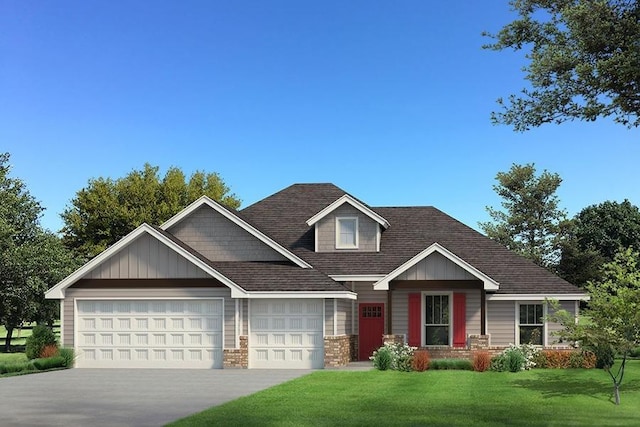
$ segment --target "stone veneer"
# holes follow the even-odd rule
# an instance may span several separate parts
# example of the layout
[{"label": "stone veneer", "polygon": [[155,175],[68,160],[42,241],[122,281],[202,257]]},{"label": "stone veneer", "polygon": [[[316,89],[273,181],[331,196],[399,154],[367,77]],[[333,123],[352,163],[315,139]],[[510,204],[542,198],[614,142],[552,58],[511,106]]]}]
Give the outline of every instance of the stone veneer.
[{"label": "stone veneer", "polygon": [[352,339],[350,335],[341,335],[337,336],[324,336],[324,368],[333,368],[346,366],[352,359],[351,349],[352,347],[351,343]]},{"label": "stone veneer", "polygon": [[223,368],[240,368],[244,369],[248,368],[248,336],[239,336],[240,348],[228,349],[223,349]]},{"label": "stone veneer", "polygon": [[[431,359],[450,358],[472,359],[474,351],[481,350],[489,352],[492,356],[501,352],[505,347],[490,347],[489,344],[490,335],[470,334],[469,333],[466,347],[458,347],[460,348],[446,346],[436,347],[432,346],[428,347],[421,347],[420,350],[428,350]],[[405,342],[405,335],[384,335],[383,339],[384,343],[397,343],[401,344]]]}]

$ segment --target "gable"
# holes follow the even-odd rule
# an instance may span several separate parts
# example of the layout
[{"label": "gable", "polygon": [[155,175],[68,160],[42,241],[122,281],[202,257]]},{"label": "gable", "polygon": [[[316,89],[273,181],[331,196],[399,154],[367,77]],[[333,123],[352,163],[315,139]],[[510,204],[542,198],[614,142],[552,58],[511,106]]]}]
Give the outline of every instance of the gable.
[{"label": "gable", "polygon": [[438,252],[432,252],[431,254],[407,270],[397,276],[395,280],[475,280],[479,279]]},{"label": "gable", "polygon": [[179,222],[169,227],[167,231],[188,245],[211,261],[287,261],[285,257],[261,241],[253,235],[240,227],[207,205],[201,205]]},{"label": "gable", "polygon": [[350,250],[361,252],[377,252],[378,246],[379,224],[349,204],[343,204],[321,219],[315,224],[316,230],[316,244],[317,252],[342,252],[346,249],[336,249],[336,219],[340,217],[353,217],[358,219],[358,248]]},{"label": "gable", "polygon": [[178,278],[182,279],[203,278],[209,278],[210,276],[192,263],[153,237],[148,234],[143,234],[88,272],[82,278],[99,279],[171,279]]}]

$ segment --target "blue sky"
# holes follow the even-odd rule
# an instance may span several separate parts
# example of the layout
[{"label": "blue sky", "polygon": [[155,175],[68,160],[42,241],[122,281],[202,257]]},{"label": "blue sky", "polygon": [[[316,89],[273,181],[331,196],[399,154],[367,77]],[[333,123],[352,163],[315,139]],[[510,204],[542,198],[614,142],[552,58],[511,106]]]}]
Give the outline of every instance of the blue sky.
[{"label": "blue sky", "polygon": [[246,206],[295,182],[332,182],[373,206],[433,205],[471,226],[488,219],[484,206],[498,206],[500,201],[492,190],[497,172],[508,170],[512,163],[535,163],[537,168],[559,173],[564,181],[558,193],[570,216],[591,204],[626,198],[640,205],[640,190],[637,167],[640,152],[639,129],[629,130],[610,121],[548,125],[523,134],[489,123],[496,99],[523,88],[522,53],[486,51],[480,47],[490,41],[480,35],[485,30],[494,32],[513,18],[506,1],[296,1],[74,1],[43,2],[0,0],[0,151],[11,152],[12,174],[24,180],[32,194],[47,208],[41,223],[54,231],[62,227],[59,214],[91,177],[120,177],[148,162],[164,170],[173,164],[188,174],[196,170],[219,173]]}]

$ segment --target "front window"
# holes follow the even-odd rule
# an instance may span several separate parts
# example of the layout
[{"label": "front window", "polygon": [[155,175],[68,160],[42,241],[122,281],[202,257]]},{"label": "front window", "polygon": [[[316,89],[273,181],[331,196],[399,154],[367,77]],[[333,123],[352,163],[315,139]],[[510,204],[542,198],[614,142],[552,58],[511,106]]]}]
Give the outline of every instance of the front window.
[{"label": "front window", "polygon": [[519,344],[526,344],[543,345],[543,330],[544,326],[543,319],[543,304],[521,304],[519,307]]},{"label": "front window", "polygon": [[353,249],[358,248],[358,221],[357,217],[340,217],[336,219],[336,247],[343,249]]},{"label": "front window", "polygon": [[426,308],[425,319],[425,345],[439,345],[446,346],[450,344],[450,334],[449,295],[426,295],[425,308]]}]

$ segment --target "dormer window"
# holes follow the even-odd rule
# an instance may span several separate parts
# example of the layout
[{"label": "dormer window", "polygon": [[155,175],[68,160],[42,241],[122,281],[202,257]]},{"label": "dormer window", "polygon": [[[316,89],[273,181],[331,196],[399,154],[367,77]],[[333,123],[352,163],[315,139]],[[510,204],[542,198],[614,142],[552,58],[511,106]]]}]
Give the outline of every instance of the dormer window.
[{"label": "dormer window", "polygon": [[358,249],[358,217],[336,217],[336,249]]}]

